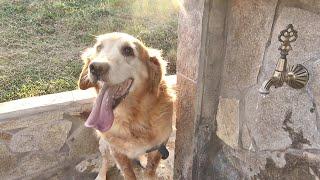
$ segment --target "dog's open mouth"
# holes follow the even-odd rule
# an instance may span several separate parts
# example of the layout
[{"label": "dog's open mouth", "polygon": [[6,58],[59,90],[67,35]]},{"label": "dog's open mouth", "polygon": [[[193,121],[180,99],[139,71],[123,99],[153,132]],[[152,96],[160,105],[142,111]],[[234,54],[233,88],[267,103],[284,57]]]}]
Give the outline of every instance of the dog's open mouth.
[{"label": "dog's open mouth", "polygon": [[125,98],[129,92],[130,89],[133,82],[133,79],[129,78],[121,83],[112,86],[108,86],[107,83],[104,83],[96,99],[96,101],[88,118],[86,122],[85,121],[85,126],[88,127],[94,128],[102,132],[109,130],[112,126],[114,119],[114,115],[113,110],[121,101],[121,100]]}]

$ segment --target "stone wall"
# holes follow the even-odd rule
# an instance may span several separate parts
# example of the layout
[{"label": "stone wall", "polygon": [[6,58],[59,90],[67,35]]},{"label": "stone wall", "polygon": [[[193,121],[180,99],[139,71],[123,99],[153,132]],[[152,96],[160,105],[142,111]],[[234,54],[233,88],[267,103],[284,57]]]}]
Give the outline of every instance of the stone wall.
[{"label": "stone wall", "polygon": [[[195,47],[193,42],[197,41],[192,37],[185,37],[180,35],[180,47],[185,49],[202,47],[196,57],[178,52],[178,74],[189,75],[181,63],[198,64],[197,69],[190,68],[196,76],[192,78],[197,85],[195,92],[189,90],[191,85],[186,85],[185,79],[178,80],[178,86],[182,96],[184,91],[188,91],[188,97],[194,98],[189,101],[192,106],[182,103],[178,105],[177,135],[187,130],[179,131],[178,122],[182,123],[180,129],[184,129],[183,120],[194,126],[188,129],[193,137],[187,149],[191,147],[190,154],[176,154],[176,159],[193,159],[189,166],[194,168],[182,175],[179,163],[175,171],[178,179],[235,179],[320,179],[320,119],[319,115],[320,89],[320,31],[320,1],[308,0],[227,0],[227,11],[221,11],[221,3],[226,1],[215,0],[202,2],[195,2],[191,0],[186,2],[187,6],[192,6],[201,4],[203,8],[199,10],[202,15],[198,23],[180,25],[179,34],[189,34],[190,29],[197,28],[200,35],[197,40],[201,44]],[[311,77],[307,87],[301,90],[295,90],[286,86],[271,90],[270,94],[263,96],[258,91],[262,83],[272,75],[279,56],[278,48],[280,44],[277,35],[289,24],[293,24],[298,33],[298,40],[292,44],[293,49],[287,57],[289,64],[302,64],[308,68]],[[215,17],[225,13],[225,24],[218,18],[210,18],[212,14],[219,12]],[[224,24],[224,31],[221,35],[224,41],[214,36],[211,32],[219,32]],[[211,125],[204,126],[209,130],[196,131],[207,122],[206,117],[210,117]],[[207,161],[211,161],[210,172],[204,168],[200,168],[204,162],[208,165]],[[210,72],[207,67],[212,64],[220,68]],[[192,112],[196,111],[195,115],[185,117],[184,111]],[[196,16],[194,11],[188,10],[184,14],[191,16]],[[224,49],[224,58],[220,58],[219,47]],[[217,106],[205,102],[219,102]],[[201,90],[200,84],[208,84]],[[183,24],[186,16],[181,16]],[[221,77],[213,72],[221,72]],[[206,109],[210,110],[211,116],[207,113]],[[206,66],[199,66],[205,61]],[[218,90],[212,91],[218,85]],[[200,149],[205,146],[207,150]],[[192,43],[187,43],[189,38]],[[217,93],[219,97],[215,99]],[[201,106],[197,105],[200,101]],[[200,138],[198,134],[202,134]]]},{"label": "stone wall", "polygon": [[0,173],[1,179],[61,179],[71,177],[78,179],[90,178],[90,175],[79,174],[74,167],[82,160],[91,155],[98,154],[98,142],[92,129],[84,128],[83,124],[87,115],[90,111],[95,96],[93,91],[74,91],[38,97],[23,99],[0,104]]}]

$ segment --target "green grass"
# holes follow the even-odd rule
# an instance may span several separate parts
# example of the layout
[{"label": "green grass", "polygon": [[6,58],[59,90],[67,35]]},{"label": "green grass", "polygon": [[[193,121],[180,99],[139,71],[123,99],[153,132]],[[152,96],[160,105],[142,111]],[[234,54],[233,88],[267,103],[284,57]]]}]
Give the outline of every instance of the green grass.
[{"label": "green grass", "polygon": [[54,93],[76,89],[76,84],[82,65],[80,58],[81,51],[87,47],[93,45],[95,35],[116,31],[129,33],[139,38],[148,46],[155,48],[162,49],[164,57],[169,61],[169,66],[168,70],[170,74],[175,73],[175,67],[177,35],[177,9],[175,9],[170,0],[138,0],[134,1],[122,0],[20,0],[16,1],[8,0],[0,0],[0,102],[33,96]]}]

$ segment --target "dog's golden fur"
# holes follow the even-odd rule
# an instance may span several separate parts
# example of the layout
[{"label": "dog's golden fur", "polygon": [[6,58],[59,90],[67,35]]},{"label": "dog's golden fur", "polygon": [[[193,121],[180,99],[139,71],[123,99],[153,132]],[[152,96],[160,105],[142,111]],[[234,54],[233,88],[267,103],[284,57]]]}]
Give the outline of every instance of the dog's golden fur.
[{"label": "dog's golden fur", "polygon": [[[132,89],[127,96],[114,110],[115,118],[111,129],[103,133],[97,131],[98,136],[107,142],[112,156],[113,156],[125,179],[136,179],[135,175],[131,166],[131,159],[137,158],[145,153],[146,151],[167,141],[172,131],[172,124],[174,93],[163,78],[165,71],[165,62],[161,57],[160,51],[145,47],[140,41],[128,35],[121,33],[112,33],[106,35],[98,36],[97,43],[93,48],[88,49],[83,55],[84,65],[78,82],[80,89],[86,89],[91,87],[95,87],[98,93],[100,87],[98,83],[94,83],[90,81],[89,74],[88,65],[98,57],[98,51],[94,49],[101,43],[105,46],[117,46],[114,44],[125,43],[133,45],[136,58],[134,61],[141,61],[133,63],[140,64],[133,67],[140,70],[133,71],[131,75],[135,77]],[[159,151],[154,151],[148,154],[148,160],[145,172],[145,177],[155,177],[155,172],[161,157]],[[106,179],[106,163],[107,159],[103,158],[103,165],[97,179]],[[105,52],[115,54],[111,57],[117,57],[119,52]],[[119,62],[122,57],[120,55]],[[108,75],[113,77],[113,74]],[[101,55],[99,58],[101,62]]]}]

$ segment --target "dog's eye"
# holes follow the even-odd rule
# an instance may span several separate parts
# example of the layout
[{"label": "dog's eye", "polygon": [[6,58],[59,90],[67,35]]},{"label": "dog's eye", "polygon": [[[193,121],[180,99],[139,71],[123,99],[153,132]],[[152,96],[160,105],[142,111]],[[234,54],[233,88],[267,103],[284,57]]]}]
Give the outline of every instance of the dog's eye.
[{"label": "dog's eye", "polygon": [[125,56],[134,56],[134,52],[132,48],[129,46],[124,46],[122,49],[122,54]]},{"label": "dog's eye", "polygon": [[101,43],[100,45],[99,45],[96,47],[96,51],[99,52],[102,50],[103,46]]}]

